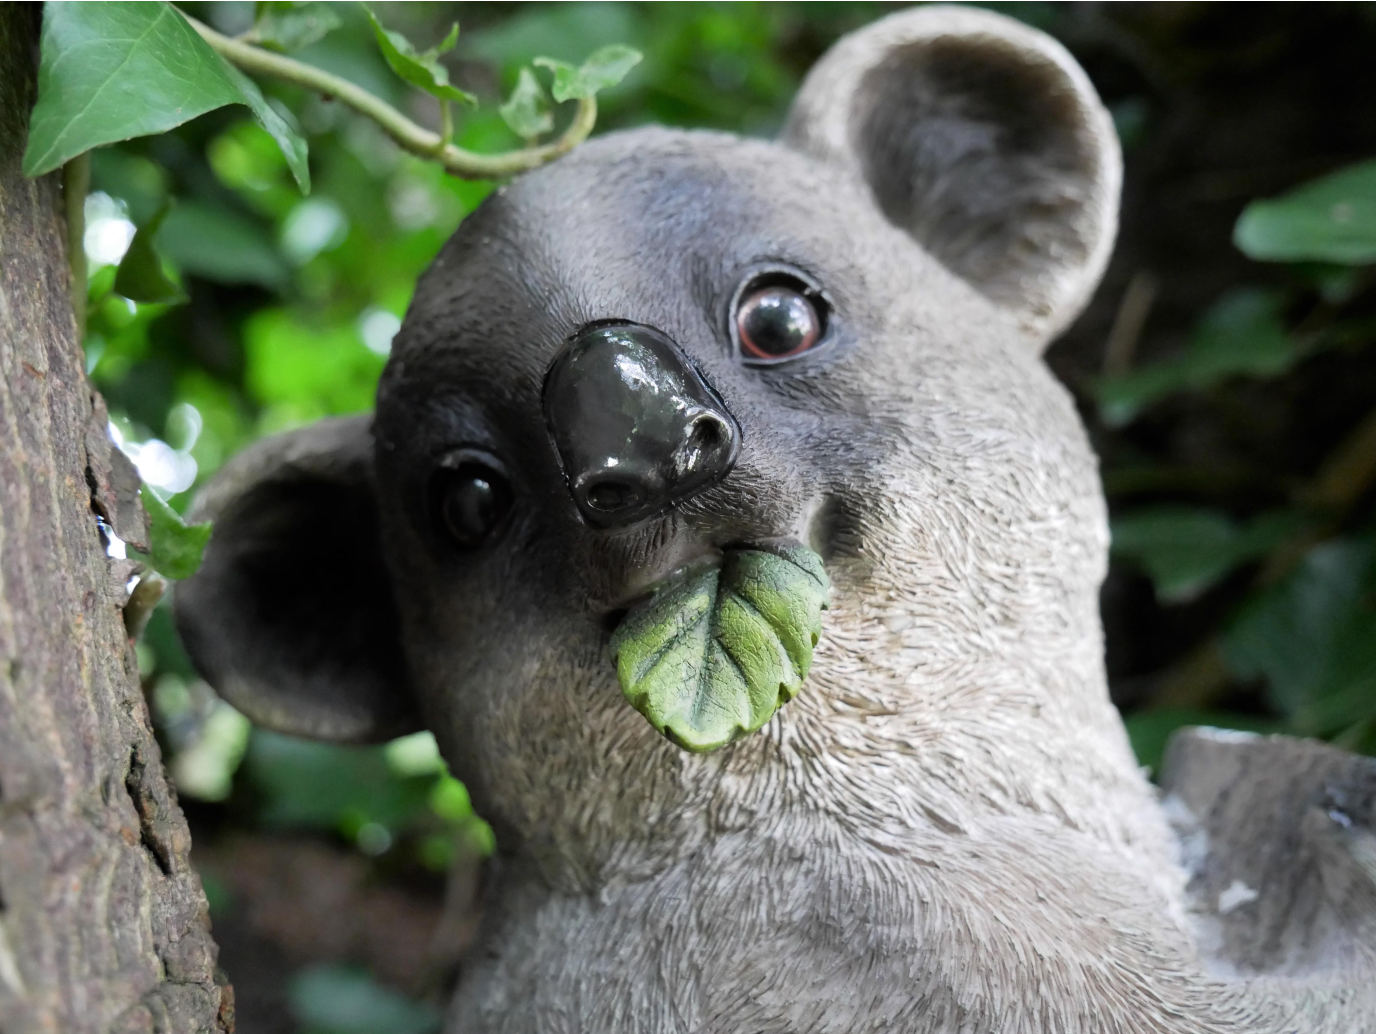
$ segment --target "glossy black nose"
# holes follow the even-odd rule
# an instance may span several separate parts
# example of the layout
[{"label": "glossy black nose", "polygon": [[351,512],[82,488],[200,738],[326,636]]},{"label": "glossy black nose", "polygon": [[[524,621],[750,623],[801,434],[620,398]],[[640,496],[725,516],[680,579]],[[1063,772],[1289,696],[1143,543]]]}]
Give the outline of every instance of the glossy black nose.
[{"label": "glossy black nose", "polygon": [[649,326],[621,323],[590,328],[577,335],[553,362],[544,384],[544,407],[551,434],[562,460],[574,500],[586,522],[601,528],[628,524],[662,511],[723,478],[732,468],[740,450],[740,427],[719,397],[667,336]]}]

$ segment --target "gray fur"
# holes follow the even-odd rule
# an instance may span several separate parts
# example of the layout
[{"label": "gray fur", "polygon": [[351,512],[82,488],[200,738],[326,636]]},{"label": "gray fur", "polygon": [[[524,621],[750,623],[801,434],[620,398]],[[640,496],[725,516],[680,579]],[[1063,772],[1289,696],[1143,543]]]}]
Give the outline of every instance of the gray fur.
[{"label": "gray fur", "polygon": [[[603,137],[500,191],[464,223],[421,281],[380,386],[375,420],[308,429],[241,460],[206,512],[231,513],[262,479],[303,483],[348,468],[380,532],[353,548],[385,552],[402,645],[332,669],[355,718],[369,691],[398,714],[390,688],[403,676],[453,770],[497,829],[501,858],[479,938],[449,1016],[451,1031],[961,1032],[1357,1032],[1376,1014],[1345,968],[1318,963],[1305,983],[1211,970],[1192,923],[1176,843],[1106,693],[1097,602],[1108,536],[1094,459],[1069,397],[1036,357],[1049,332],[1072,317],[1097,278],[1112,238],[1119,166],[1112,130],[1082,71],[1048,38],[986,11],[927,7],[891,17],[841,43],[804,88],[784,145],[652,128]],[[783,536],[809,541],[826,559],[835,590],[811,673],[800,694],[760,732],[712,755],[688,755],[663,740],[624,702],[606,651],[609,615],[676,566],[732,543]],[[613,533],[580,522],[542,419],[541,380],[562,343],[583,325],[608,318],[659,327],[692,359],[742,425],[741,457],[726,479],[661,517]],[[217,529],[206,567],[179,600],[180,620],[219,688],[254,717],[299,730],[319,720],[320,686],[297,651],[262,650],[220,584],[243,545],[231,520]],[[1015,107],[1018,118],[1042,117],[1033,157],[960,162],[891,112],[858,120],[855,136],[821,131],[848,99],[823,90],[838,60],[857,74],[837,78],[880,104],[959,86],[977,95],[935,99],[936,109],[993,118],[1009,106],[980,100],[987,53],[999,85],[1055,93],[1055,103]],[[822,286],[834,307],[830,344],[785,367],[746,368],[731,357],[726,306],[752,267],[792,264]],[[426,482],[438,459],[459,445],[489,450],[510,470],[518,503],[500,542],[474,555],[447,549],[425,507]],[[970,76],[927,75],[920,65],[932,39],[953,36]],[[879,159],[917,163],[887,174],[918,189],[895,202],[874,171]],[[349,456],[374,448],[372,468],[331,465],[344,435]],[[252,669],[255,691],[236,695],[236,666]],[[310,584],[298,584],[303,613],[317,601]],[[275,701],[263,702],[275,663]]]}]

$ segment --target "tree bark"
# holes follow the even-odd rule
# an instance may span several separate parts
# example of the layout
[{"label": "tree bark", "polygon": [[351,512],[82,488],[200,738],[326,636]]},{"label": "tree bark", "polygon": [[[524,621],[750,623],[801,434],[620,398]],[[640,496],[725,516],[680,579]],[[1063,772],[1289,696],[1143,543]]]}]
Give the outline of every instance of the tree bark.
[{"label": "tree bark", "polygon": [[87,382],[70,299],[58,176],[26,180],[19,169],[34,92],[40,4],[0,3],[0,1033],[39,1032],[211,1032],[232,1030],[232,994],[214,980],[216,955],[200,881],[188,862],[189,831],[164,774],[139,683],[136,659],[120,614],[131,564],[107,558],[96,516],[138,538],[141,520],[128,469],[106,439],[104,403]]}]

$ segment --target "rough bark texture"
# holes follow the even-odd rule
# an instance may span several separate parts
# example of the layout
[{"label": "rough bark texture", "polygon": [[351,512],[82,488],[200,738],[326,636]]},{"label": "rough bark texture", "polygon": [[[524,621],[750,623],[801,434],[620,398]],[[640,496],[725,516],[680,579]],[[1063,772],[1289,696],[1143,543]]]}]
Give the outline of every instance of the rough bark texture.
[{"label": "rough bark texture", "polygon": [[139,686],[136,660],[120,617],[129,565],[106,558],[95,517],[99,511],[116,527],[129,524],[128,473],[104,443],[104,405],[87,383],[68,295],[58,175],[26,181],[19,168],[32,101],[40,4],[0,4],[0,958],[0,1030],[2,1034],[227,1030],[232,1026],[231,995],[214,981],[216,950],[209,933],[203,889],[187,858],[190,834],[165,778]]}]

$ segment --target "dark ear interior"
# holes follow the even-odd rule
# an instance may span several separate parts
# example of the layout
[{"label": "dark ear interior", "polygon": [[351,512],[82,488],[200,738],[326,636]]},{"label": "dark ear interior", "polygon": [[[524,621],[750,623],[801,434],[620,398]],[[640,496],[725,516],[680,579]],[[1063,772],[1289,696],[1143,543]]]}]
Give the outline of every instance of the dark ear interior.
[{"label": "dark ear interior", "polygon": [[371,474],[371,437],[365,420],[330,421],[261,443],[231,463],[210,487],[199,510],[216,522],[201,570],[176,588],[177,623],[193,661],[218,692],[257,723],[284,732],[348,742],[377,741],[416,730],[420,725],[406,670],[391,582],[383,556]]},{"label": "dark ear interior", "polygon": [[1115,234],[1121,161],[1112,124],[1083,72],[1056,41],[1009,19],[976,9],[932,6],[896,14],[842,40],[814,69],[794,105],[784,139],[803,149],[846,167],[866,183],[882,213],[948,267],[1044,338],[1072,318],[1097,282]]}]

